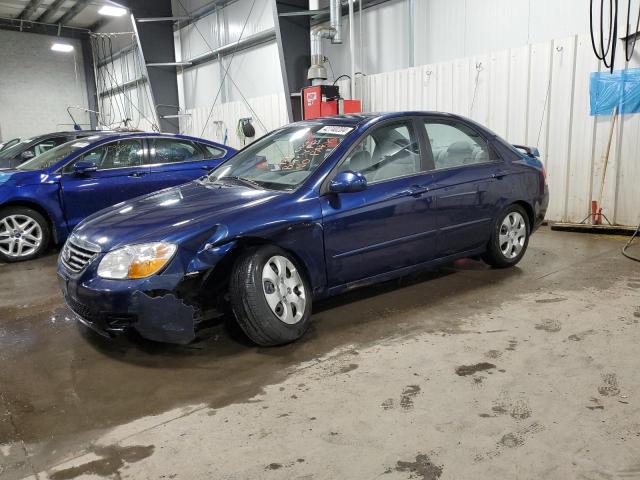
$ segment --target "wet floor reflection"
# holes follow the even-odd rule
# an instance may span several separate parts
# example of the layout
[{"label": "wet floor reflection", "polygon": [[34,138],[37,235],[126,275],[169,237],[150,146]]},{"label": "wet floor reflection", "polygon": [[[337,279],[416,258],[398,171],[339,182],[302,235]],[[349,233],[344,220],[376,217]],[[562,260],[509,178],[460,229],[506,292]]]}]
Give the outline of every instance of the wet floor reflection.
[{"label": "wet floor reflection", "polygon": [[[315,305],[313,323],[307,335],[297,343],[275,348],[259,348],[249,342],[233,321],[228,320],[212,326],[200,340],[188,346],[165,345],[147,341],[132,333],[112,341],[101,337],[75,322],[57,294],[54,256],[38,260],[38,276],[23,265],[11,271],[0,266],[0,285],[12,285],[0,300],[0,379],[2,408],[11,414],[11,422],[0,420],[0,444],[19,440],[40,445],[35,455],[43,465],[64,453],[63,445],[76,443],[86,435],[149,415],[156,415],[176,407],[201,404],[216,408],[230,403],[244,401],[259,393],[263,387],[285,378],[288,372],[303,362],[316,359],[336,348],[370,344],[389,337],[422,332],[460,332],[465,328],[461,321],[483,308],[493,307],[527,289],[527,279],[548,271],[550,262],[555,266],[564,261],[573,261],[569,249],[559,249],[557,254],[548,253],[554,249],[533,247],[521,267],[503,270],[490,270],[481,262],[468,260],[382,284],[353,291]],[[35,288],[20,298],[20,289],[30,284]]]}]

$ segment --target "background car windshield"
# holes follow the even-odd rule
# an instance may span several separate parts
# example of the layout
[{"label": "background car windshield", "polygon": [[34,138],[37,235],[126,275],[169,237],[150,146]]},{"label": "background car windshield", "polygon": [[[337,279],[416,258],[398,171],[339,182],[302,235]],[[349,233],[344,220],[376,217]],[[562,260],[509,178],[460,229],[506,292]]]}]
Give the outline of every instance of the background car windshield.
[{"label": "background car windshield", "polygon": [[81,140],[73,140],[51,149],[32,159],[22,164],[17,167],[18,170],[40,170],[50,167],[59,161],[63,159],[75,151],[87,146],[92,142]]},{"label": "background car windshield", "polygon": [[9,147],[3,148],[0,152],[0,159],[12,158],[21,153],[22,149],[26,147],[33,139],[26,139],[15,144]]},{"label": "background car windshield", "polygon": [[294,190],[309,176],[313,173],[353,129],[351,127],[324,125],[296,125],[275,132],[254,143],[234,156],[211,173],[208,181],[216,181],[221,179],[234,177],[252,182],[268,189],[281,190]]},{"label": "background car windshield", "polygon": [[16,138],[8,141],[0,146],[0,152],[4,151],[12,147],[21,142],[21,139],[17,138]]}]

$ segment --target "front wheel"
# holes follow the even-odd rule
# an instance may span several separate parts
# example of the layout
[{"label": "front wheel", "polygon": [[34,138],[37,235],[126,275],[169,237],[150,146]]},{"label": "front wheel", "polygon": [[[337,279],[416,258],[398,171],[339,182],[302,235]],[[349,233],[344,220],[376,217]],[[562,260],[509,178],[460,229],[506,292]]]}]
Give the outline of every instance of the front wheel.
[{"label": "front wheel", "polygon": [[238,323],[247,336],[258,345],[271,346],[289,343],[301,337],[308,328],[311,318],[311,292],[309,284],[295,259],[286,252],[276,246],[264,246],[245,252],[235,263],[230,282],[230,298],[233,311]]},{"label": "front wheel", "polygon": [[489,242],[487,250],[482,257],[485,262],[494,267],[499,268],[504,268],[516,265],[523,257],[528,245],[530,229],[528,215],[521,206],[515,204],[507,207],[499,214],[493,228],[491,238]]},{"label": "front wheel", "polygon": [[50,229],[47,220],[37,211],[24,207],[8,207],[0,211],[0,260],[7,262],[16,262],[29,260],[40,256],[48,247],[50,239]]}]

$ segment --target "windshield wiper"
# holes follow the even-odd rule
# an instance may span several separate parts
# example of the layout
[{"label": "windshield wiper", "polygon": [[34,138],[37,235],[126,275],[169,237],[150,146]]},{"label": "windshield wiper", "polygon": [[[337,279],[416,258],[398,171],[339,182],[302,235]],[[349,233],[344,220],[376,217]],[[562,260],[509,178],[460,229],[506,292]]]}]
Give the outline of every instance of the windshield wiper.
[{"label": "windshield wiper", "polygon": [[237,176],[227,176],[217,179],[220,180],[230,179],[238,181],[246,185],[259,189],[263,189],[263,187],[260,183],[243,177]]}]

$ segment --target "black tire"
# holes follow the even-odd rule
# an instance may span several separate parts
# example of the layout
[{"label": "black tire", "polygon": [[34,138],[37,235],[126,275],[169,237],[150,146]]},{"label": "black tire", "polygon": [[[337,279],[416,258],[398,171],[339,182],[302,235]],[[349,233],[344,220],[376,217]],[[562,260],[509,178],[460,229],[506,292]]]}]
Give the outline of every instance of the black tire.
[{"label": "black tire", "polygon": [[[36,258],[46,251],[50,243],[51,237],[51,229],[47,220],[38,212],[30,208],[26,207],[14,206],[16,207],[8,207],[0,210],[0,225],[4,219],[13,216],[28,217],[38,224],[41,231],[41,238],[39,246],[33,251],[21,256],[12,256],[0,251],[0,261],[11,263],[26,261]],[[0,227],[0,232],[4,231],[5,227]]]},{"label": "black tire", "polygon": [[[308,328],[311,320],[311,289],[306,276],[296,260],[286,252],[276,246],[263,246],[246,251],[236,260],[231,274],[229,295],[233,312],[238,324],[244,332],[252,341],[261,346],[272,346],[290,343],[302,337]],[[304,288],[305,306],[300,318],[297,323],[291,324],[286,323],[277,316],[268,304],[264,290],[262,273],[265,266],[275,256],[284,257],[291,262],[300,276]]]},{"label": "black tire", "polygon": [[[527,249],[531,230],[529,217],[525,210],[519,205],[513,204],[508,206],[497,216],[492,228],[491,237],[487,247],[487,250],[482,256],[483,261],[495,268],[506,268],[514,266],[522,259]],[[504,253],[500,241],[500,236],[503,223],[507,217],[514,213],[518,213],[524,222],[526,233],[522,247],[518,254],[512,257]]]}]

